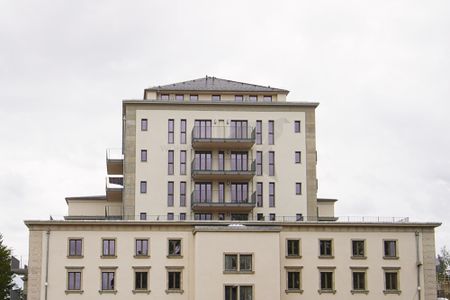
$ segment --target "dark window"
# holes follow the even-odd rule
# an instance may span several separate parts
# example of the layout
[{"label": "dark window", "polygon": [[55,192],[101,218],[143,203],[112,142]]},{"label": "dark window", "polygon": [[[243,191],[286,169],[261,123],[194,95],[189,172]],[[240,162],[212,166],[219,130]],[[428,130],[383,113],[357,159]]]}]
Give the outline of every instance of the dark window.
[{"label": "dark window", "polygon": [[173,144],[174,142],[174,121],[173,119],[169,119],[168,122],[168,142],[169,144]]},{"label": "dark window", "polygon": [[261,120],[257,120],[256,123],[256,144],[262,144],[262,122]]},{"label": "dark window", "polygon": [[246,152],[232,152],[231,155],[231,170],[234,171],[247,171],[248,169],[248,153]]},{"label": "dark window", "polygon": [[225,256],[225,271],[237,271],[238,261],[238,255],[236,254],[228,254],[226,255]]},{"label": "dark window", "polygon": [[195,183],[194,190],[194,201],[197,202],[211,202],[212,200],[212,184],[210,183]]},{"label": "dark window", "polygon": [[365,255],[365,241],[363,240],[353,240],[352,243],[352,256],[357,257],[364,257]]},{"label": "dark window", "polygon": [[186,182],[182,181],[181,183],[180,181],[180,207],[185,207],[186,205]]},{"label": "dark window", "polygon": [[234,213],[236,214],[231,214],[231,220],[234,221],[247,221],[248,219],[248,214],[242,214]]},{"label": "dark window", "polygon": [[194,102],[198,101],[198,95],[190,95],[190,101]]},{"label": "dark window", "polygon": [[251,272],[252,270],[252,255],[250,254],[226,254],[225,257],[225,271],[242,272]]},{"label": "dark window", "polygon": [[194,168],[196,170],[211,170],[212,168],[212,153],[210,152],[197,152],[195,153]]},{"label": "dark window", "polygon": [[82,254],[82,239],[70,239],[69,242],[69,256],[81,256]]},{"label": "dark window", "polygon": [[103,239],[102,255],[105,256],[115,256],[116,254],[115,240],[113,239]]},{"label": "dark window", "polygon": [[276,219],[276,214],[272,213],[270,213],[269,216],[269,220],[271,221],[275,221]]},{"label": "dark window", "polygon": [[174,152],[173,150],[169,150],[168,153],[168,175],[173,175],[174,173]]},{"label": "dark window", "polygon": [[301,163],[301,151],[296,151],[295,154],[295,162],[296,164]]},{"label": "dark window", "polygon": [[169,271],[168,274],[168,290],[180,290],[181,288],[181,272],[179,271]]},{"label": "dark window", "polygon": [[220,182],[218,186],[219,187],[218,194],[218,201],[221,203],[225,202],[225,184],[222,182]]},{"label": "dark window", "polygon": [[169,100],[169,94],[161,94],[161,100]]},{"label": "dark window", "polygon": [[248,183],[231,183],[230,191],[231,193],[231,201],[235,203],[246,202],[248,201]]},{"label": "dark window", "polygon": [[179,239],[172,239],[168,241],[168,255],[171,256],[181,256],[181,240]]},{"label": "dark window", "polygon": [[174,220],[174,213],[169,213],[171,212],[167,213],[167,220],[171,220],[169,221]]},{"label": "dark window", "polygon": [[272,102],[272,96],[264,96],[263,99],[264,102]]},{"label": "dark window", "polygon": [[147,162],[147,150],[143,149],[141,151],[141,162]]},{"label": "dark window", "polygon": [[222,151],[221,150],[218,154],[218,169],[219,171],[223,171],[225,169],[225,165],[224,152]]},{"label": "dark window", "polygon": [[68,286],[67,284],[68,290],[81,290],[81,272],[68,272]]},{"label": "dark window", "polygon": [[302,213],[297,213],[296,216],[296,221],[303,221],[304,220],[303,215]]},{"label": "dark window", "polygon": [[252,102],[257,102],[257,96],[255,95],[250,95],[249,97],[249,101]]},{"label": "dark window", "polygon": [[148,286],[148,272],[144,272],[140,271],[141,272],[135,272],[135,290],[147,290]]},{"label": "dark window", "polygon": [[148,129],[148,119],[141,119],[141,131],[147,131]]},{"label": "dark window", "polygon": [[287,273],[288,281],[288,287],[287,285],[288,290],[299,290],[300,288],[300,272],[298,271],[291,271]]},{"label": "dark window", "polygon": [[147,182],[145,181],[140,181],[140,193],[147,193]]},{"label": "dark window", "polygon": [[212,95],[212,101],[216,102],[221,100],[221,96],[219,95]]},{"label": "dark window", "polygon": [[140,215],[140,220],[147,220],[147,214],[145,212],[141,212]]},{"label": "dark window", "polygon": [[[234,286],[225,286],[225,300],[238,300],[238,286],[232,285]],[[249,299],[251,300],[251,298]]]},{"label": "dark window", "polygon": [[264,215],[261,213],[257,213],[257,220],[260,221],[264,221]]},{"label": "dark window", "polygon": [[268,121],[268,141],[269,145],[273,145],[274,143],[274,122],[275,121],[272,120]]},{"label": "dark window", "polygon": [[222,221],[225,220],[225,214],[223,213],[218,213],[218,220]]},{"label": "dark window", "polygon": [[295,184],[295,189],[296,195],[301,195],[302,193],[302,184],[298,182]]},{"label": "dark window", "polygon": [[320,256],[332,256],[332,240],[320,240],[319,245],[320,243]]},{"label": "dark window", "polygon": [[242,272],[251,272],[252,270],[252,255],[250,255],[244,254],[246,255],[240,254],[239,257],[239,271]]},{"label": "dark window", "polygon": [[300,256],[300,241],[298,240],[287,240],[287,256],[291,256],[296,257]]},{"label": "dark window", "polygon": [[263,183],[261,182],[257,182],[256,189],[256,197],[257,207],[263,207]]},{"label": "dark window", "polygon": [[182,119],[180,123],[180,143],[182,144],[186,144],[186,130],[187,124],[185,119]]},{"label": "dark window", "polygon": [[174,203],[174,182],[170,181],[169,183],[168,181],[168,192],[167,203],[168,207],[173,207]]},{"label": "dark window", "polygon": [[185,150],[181,150],[180,153],[180,175],[186,175],[186,152]]},{"label": "dark window", "polygon": [[271,151],[269,151],[269,176],[275,176],[275,152]]},{"label": "dark window", "polygon": [[300,133],[301,131],[301,122],[299,121],[295,121],[294,124],[294,129],[295,133]]},{"label": "dark window", "polygon": [[320,284],[321,290],[332,290],[333,288],[333,272],[325,271],[327,272],[320,272]]},{"label": "dark window", "polygon": [[194,129],[194,138],[200,138],[207,139],[212,137],[212,125],[211,120],[195,120]]},{"label": "dark window", "polygon": [[148,239],[136,239],[136,256],[147,256],[148,254]]},{"label": "dark window", "polygon": [[114,281],[115,273],[113,272],[102,272],[102,290],[114,290],[115,283]]},{"label": "dark window", "polygon": [[180,217],[179,215],[180,221],[182,220],[186,220],[186,213],[180,213]]},{"label": "dark window", "polygon": [[365,284],[365,280],[366,274],[365,272],[357,271],[353,271],[352,274],[353,286],[353,290],[364,290],[366,289]]},{"label": "dark window", "polygon": [[269,184],[269,207],[275,207],[275,183],[271,182]]},{"label": "dark window", "polygon": [[397,252],[396,241],[394,240],[385,240],[384,243],[384,256],[387,257],[397,257]]},{"label": "dark window", "polygon": [[389,272],[386,271],[385,274],[385,287],[387,291],[398,290],[398,273],[393,271]]},{"label": "dark window", "polygon": [[175,96],[175,100],[178,101],[184,101],[184,95],[180,94],[178,94]]},{"label": "dark window", "polygon": [[256,175],[261,176],[263,173],[263,156],[262,151],[257,151],[256,154]]},{"label": "dark window", "polygon": [[248,122],[243,120],[232,120],[230,123],[230,137],[233,138],[240,139],[244,139],[248,138]]},{"label": "dark window", "polygon": [[241,95],[235,95],[235,102],[243,102],[243,96]]},{"label": "dark window", "polygon": [[195,213],[194,215],[194,219],[197,220],[212,220],[212,214],[210,213]]}]

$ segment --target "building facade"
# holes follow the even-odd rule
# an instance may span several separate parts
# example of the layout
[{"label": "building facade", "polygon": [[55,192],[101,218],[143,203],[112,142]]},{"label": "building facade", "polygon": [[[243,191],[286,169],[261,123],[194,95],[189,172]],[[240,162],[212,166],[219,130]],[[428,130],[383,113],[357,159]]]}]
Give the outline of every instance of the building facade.
[{"label": "building facade", "polygon": [[317,199],[315,113],[318,103],[286,101],[288,91],[280,89],[209,77],[145,89],[143,100],[123,100],[122,148],[118,151],[107,150],[107,172],[105,196],[67,197],[68,213],[64,220],[34,220],[25,222],[30,231],[30,249],[28,287],[28,299],[95,299],[99,298],[198,299],[252,300],[257,299],[436,299],[434,233],[437,223],[417,223],[395,218],[359,219],[341,219],[334,216],[335,199]]}]

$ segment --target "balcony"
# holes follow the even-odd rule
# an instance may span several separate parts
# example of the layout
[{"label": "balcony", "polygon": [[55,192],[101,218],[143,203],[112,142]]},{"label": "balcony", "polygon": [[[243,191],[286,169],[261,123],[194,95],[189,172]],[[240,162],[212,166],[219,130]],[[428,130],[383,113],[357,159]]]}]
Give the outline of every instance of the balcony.
[{"label": "balcony", "polygon": [[[218,212],[216,211],[225,212],[243,212],[247,213],[253,210],[256,204],[256,192],[253,193],[250,198],[247,195],[240,199],[233,199],[222,197],[224,199],[219,199],[219,191],[202,191],[202,192],[194,190],[191,194],[191,210],[199,212]],[[218,197],[212,197],[213,194]]]},{"label": "balcony", "polygon": [[122,201],[123,181],[123,175],[108,175],[106,179],[106,194],[108,201]]},{"label": "balcony", "polygon": [[232,180],[249,181],[254,177],[256,168],[256,163],[254,159],[251,163],[247,161],[237,161],[225,160],[221,163],[217,160],[217,167],[211,167],[211,160],[205,161],[197,159],[194,159],[191,164],[191,175],[194,180]]},{"label": "balcony", "polygon": [[123,174],[123,163],[124,157],[122,153],[122,149],[107,149],[106,154],[107,169],[107,173],[113,175],[118,175]]},{"label": "balcony", "polygon": [[255,129],[247,126],[238,127],[232,126],[194,126],[192,133],[192,147],[195,149],[248,149],[252,148],[255,143]]}]

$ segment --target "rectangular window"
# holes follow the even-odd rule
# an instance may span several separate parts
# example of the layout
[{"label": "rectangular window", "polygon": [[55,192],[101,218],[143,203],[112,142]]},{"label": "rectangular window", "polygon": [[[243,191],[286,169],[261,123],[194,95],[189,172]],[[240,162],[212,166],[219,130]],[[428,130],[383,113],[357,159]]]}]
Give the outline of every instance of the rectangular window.
[{"label": "rectangular window", "polygon": [[384,257],[387,258],[396,258],[397,256],[397,241],[395,240],[384,240]]},{"label": "rectangular window", "polygon": [[174,152],[173,150],[169,150],[168,153],[168,175],[173,175],[174,173]]},{"label": "rectangular window", "polygon": [[221,96],[219,95],[212,95],[212,100],[213,102],[217,102],[221,100]]},{"label": "rectangular window", "polygon": [[136,242],[135,249],[136,250],[135,255],[138,256],[148,256],[148,239],[136,239],[135,242]]},{"label": "rectangular window", "polygon": [[295,184],[295,189],[296,195],[301,195],[302,193],[302,184],[298,182]]},{"label": "rectangular window", "polygon": [[180,144],[186,144],[186,136],[187,124],[185,119],[182,119],[180,123]]},{"label": "rectangular window", "polygon": [[262,144],[262,122],[261,120],[257,120],[256,123],[256,144]]},{"label": "rectangular window", "polygon": [[272,102],[272,96],[264,96],[263,99],[264,102]]},{"label": "rectangular window", "polygon": [[261,182],[257,182],[256,189],[256,195],[257,207],[263,207],[263,183]]},{"label": "rectangular window", "polygon": [[171,239],[169,240],[168,241],[168,256],[181,256],[182,251],[181,244],[181,239]]},{"label": "rectangular window", "polygon": [[135,290],[147,290],[148,288],[148,271],[139,271],[135,272]]},{"label": "rectangular window", "polygon": [[147,150],[143,149],[141,151],[141,162],[147,162]]},{"label": "rectangular window", "polygon": [[248,202],[248,183],[231,183],[230,190],[231,198],[231,202],[235,203]]},{"label": "rectangular window", "polygon": [[115,283],[114,279],[115,275],[115,272],[101,272],[102,276],[102,283],[101,287],[102,291],[115,290]]},{"label": "rectangular window", "polygon": [[352,240],[352,257],[358,257],[362,258],[365,257],[365,241],[363,240]]},{"label": "rectangular window", "polygon": [[212,220],[212,214],[210,213],[195,213],[194,215],[194,219],[197,220],[201,220],[203,221],[208,220]]},{"label": "rectangular window", "polygon": [[225,287],[225,300],[252,300],[253,298],[253,292],[252,294],[253,287],[251,286],[242,286],[232,285],[228,285],[226,286]]},{"label": "rectangular window", "polygon": [[103,239],[102,242],[102,255],[105,256],[115,256],[116,254],[116,250],[115,239]]},{"label": "rectangular window", "polygon": [[186,175],[186,152],[185,150],[181,150],[180,153],[180,175]]},{"label": "rectangular window", "polygon": [[194,138],[208,139],[212,137],[212,125],[211,120],[195,120],[194,127]]},{"label": "rectangular window", "polygon": [[81,289],[81,271],[77,271],[75,272],[68,272],[67,290],[72,291],[80,291]]},{"label": "rectangular window", "polygon": [[296,216],[296,221],[303,221],[304,217],[303,219],[303,214],[301,213],[297,213]]},{"label": "rectangular window", "polygon": [[231,138],[240,139],[247,139],[248,137],[248,122],[245,120],[232,120],[230,123],[230,136]]},{"label": "rectangular window", "polygon": [[184,101],[184,95],[182,94],[178,94],[175,96],[175,100],[178,101]]},{"label": "rectangular window", "polygon": [[168,195],[167,199],[167,203],[168,207],[173,207],[174,203],[174,182],[170,181],[168,183],[168,191],[167,195]]},{"label": "rectangular window", "polygon": [[235,102],[243,102],[243,96],[241,95],[235,95]]},{"label": "rectangular window", "polygon": [[195,183],[194,190],[194,202],[199,202],[203,203],[207,202],[212,202],[212,183],[208,182],[204,182],[206,183]]},{"label": "rectangular window", "polygon": [[257,213],[257,220],[260,221],[264,221],[264,214],[262,213]]},{"label": "rectangular window", "polygon": [[168,271],[168,285],[167,287],[169,292],[172,291],[181,291],[181,271]]},{"label": "rectangular window", "polygon": [[169,144],[173,144],[174,142],[174,119],[169,119],[168,122],[168,142]]},{"label": "rectangular window", "polygon": [[82,239],[69,239],[69,248],[68,255],[71,256],[82,256]]},{"label": "rectangular window", "polygon": [[182,221],[186,220],[186,213],[180,213],[180,217],[179,215],[180,221]]},{"label": "rectangular window", "polygon": [[161,100],[165,100],[165,101],[169,100],[169,94],[161,94]]},{"label": "rectangular window", "polygon": [[262,151],[257,151],[256,154],[256,175],[258,176],[262,176],[263,172],[263,156]]},{"label": "rectangular window", "polygon": [[181,183],[180,181],[180,207],[185,207],[186,205],[186,182],[182,181]]},{"label": "rectangular window", "polygon": [[147,182],[145,181],[140,181],[140,193],[147,193]]},{"label": "rectangular window", "polygon": [[296,133],[300,133],[301,131],[301,122],[299,121],[295,121],[294,124],[294,132]]},{"label": "rectangular window", "polygon": [[169,212],[168,214],[167,212],[167,220],[170,221],[174,220],[174,213]]},{"label": "rectangular window", "polygon": [[399,292],[399,277],[398,272],[399,272],[398,268],[384,268],[385,286],[385,293],[394,292]]},{"label": "rectangular window", "polygon": [[194,170],[211,170],[212,168],[212,152],[197,152],[195,153],[194,166]]},{"label": "rectangular window", "polygon": [[141,131],[147,131],[148,129],[148,119],[141,119]]},{"label": "rectangular window", "polygon": [[268,123],[268,141],[269,145],[274,145],[274,122],[273,120],[269,120]]},{"label": "rectangular window", "polygon": [[275,176],[275,152],[273,151],[269,151],[269,176]]},{"label": "rectangular window", "polygon": [[248,214],[232,213],[231,216],[231,220],[234,221],[247,221],[248,219]]},{"label": "rectangular window", "polygon": [[220,171],[224,171],[225,167],[225,163],[224,152],[222,151],[221,150],[218,154],[218,170]]},{"label": "rectangular window", "polygon": [[140,220],[147,220],[147,214],[145,212],[141,212],[140,215]]},{"label": "rectangular window", "polygon": [[218,213],[218,220],[222,221],[225,220],[225,213]]},{"label": "rectangular window", "polygon": [[300,291],[300,270],[288,270],[287,273],[287,291],[290,292]]},{"label": "rectangular window", "polygon": [[248,169],[248,153],[246,152],[231,152],[231,170],[234,171],[247,171]]},{"label": "rectangular window", "polygon": [[225,201],[225,184],[222,182],[220,182],[218,186],[219,187],[218,194],[218,200],[220,203],[224,203]]},{"label": "rectangular window", "polygon": [[295,154],[295,162],[296,164],[300,164],[301,162],[301,151],[296,151]]},{"label": "rectangular window", "polygon": [[332,244],[332,240],[319,240],[320,250],[320,256],[326,256],[331,257],[333,254]]},{"label": "rectangular window", "polygon": [[270,213],[269,216],[269,220],[271,221],[275,221],[276,219],[276,214],[274,213]]},{"label": "rectangular window", "polygon": [[249,97],[249,101],[252,102],[257,102],[257,96],[255,95],[250,95]]},{"label": "rectangular window", "polygon": [[356,269],[354,270],[352,270],[352,290],[355,291],[365,291],[366,289],[366,273],[364,270]]},{"label": "rectangular window", "polygon": [[274,182],[270,182],[269,185],[269,207],[275,207],[275,184]]},{"label": "rectangular window", "polygon": [[298,239],[288,239],[287,242],[287,256],[290,257],[299,257],[300,255],[300,240]]},{"label": "rectangular window", "polygon": [[225,254],[224,257],[225,261],[225,265],[224,270],[226,272],[252,272],[252,255],[250,254]]},{"label": "rectangular window", "polygon": [[332,291],[333,289],[333,272],[331,271],[321,271],[320,274],[320,290],[323,291]]},{"label": "rectangular window", "polygon": [[191,102],[195,102],[198,101],[198,95],[190,95],[190,100]]}]

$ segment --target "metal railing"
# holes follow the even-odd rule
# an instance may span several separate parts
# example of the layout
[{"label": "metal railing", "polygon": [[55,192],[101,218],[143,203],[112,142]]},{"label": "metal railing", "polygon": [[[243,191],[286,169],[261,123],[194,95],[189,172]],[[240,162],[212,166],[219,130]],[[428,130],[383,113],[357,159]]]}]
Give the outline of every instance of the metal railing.
[{"label": "metal railing", "polygon": [[[253,192],[250,196],[247,194],[242,194],[232,198],[230,198],[228,193],[226,193],[224,189],[223,191],[217,190],[194,190],[191,194],[191,206],[199,204],[218,204],[216,205],[224,204],[229,205],[256,204],[256,192]],[[222,196],[219,195],[223,192]]]},{"label": "metal railing", "polygon": [[255,128],[248,126],[230,126],[194,126],[192,130],[192,141],[199,141],[206,140],[204,141],[217,140],[228,140],[255,141]]},{"label": "metal railing", "polygon": [[256,169],[256,162],[254,159],[253,161],[247,160],[247,162],[241,162],[234,160],[227,159],[222,161],[217,160],[219,159],[211,160],[206,160],[206,161],[194,158],[191,163],[191,173],[198,172],[223,173],[234,173],[238,174],[241,172],[246,173],[250,172],[251,173],[255,173]]}]

